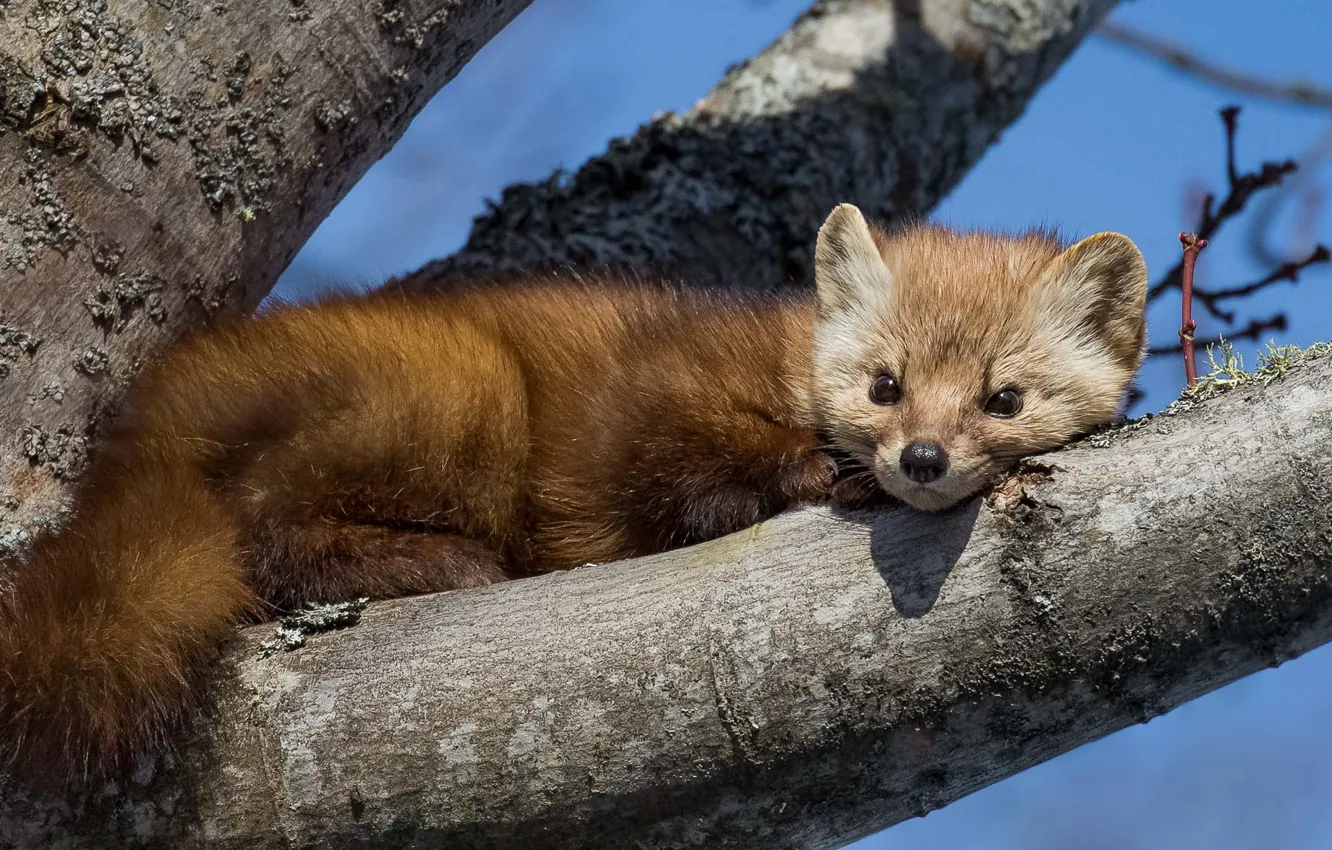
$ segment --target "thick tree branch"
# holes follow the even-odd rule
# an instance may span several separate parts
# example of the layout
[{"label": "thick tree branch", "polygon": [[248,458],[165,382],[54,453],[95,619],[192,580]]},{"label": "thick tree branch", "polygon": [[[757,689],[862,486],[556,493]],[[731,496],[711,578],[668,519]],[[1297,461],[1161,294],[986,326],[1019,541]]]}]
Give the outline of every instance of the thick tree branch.
[{"label": "thick tree branch", "polygon": [[288,260],[354,181],[391,146],[424,102],[530,0],[225,0],[161,2],[134,0],[12,0],[0,3],[0,557],[21,553],[33,531],[52,525],[66,484],[78,478],[97,430],[113,410],[125,379],[163,344],[218,310],[252,308],[265,295]]},{"label": "thick tree branch", "polygon": [[173,766],[144,766],[131,784],[56,805],[7,787],[0,798],[0,836],[23,846],[127,846],[277,848],[296,846],[482,846],[498,848],[831,847],[930,810],[1014,773],[1332,639],[1332,416],[1332,360],[1324,358],[1267,384],[1258,379],[1183,413],[1149,419],[1039,460],[988,500],[942,516],[892,510],[873,515],[802,511],[693,549],[470,591],[372,605],[357,626],[315,637],[301,650],[262,658],[259,647],[273,627],[248,630],[230,649],[215,715]]},{"label": "thick tree branch", "polygon": [[556,174],[545,181],[508,187],[499,203],[478,219],[463,250],[398,282],[409,290],[444,285],[453,273],[559,264],[623,264],[653,269],[688,268],[692,277],[708,273],[729,284],[768,288],[807,280],[815,230],[829,209],[840,201],[852,202],[884,221],[926,212],[946,194],[1020,113],[1031,96],[1110,9],[1115,0],[923,0],[889,3],[878,0],[820,0],[786,33],[756,58],[734,69],[689,112],[658,117],[570,175]]}]

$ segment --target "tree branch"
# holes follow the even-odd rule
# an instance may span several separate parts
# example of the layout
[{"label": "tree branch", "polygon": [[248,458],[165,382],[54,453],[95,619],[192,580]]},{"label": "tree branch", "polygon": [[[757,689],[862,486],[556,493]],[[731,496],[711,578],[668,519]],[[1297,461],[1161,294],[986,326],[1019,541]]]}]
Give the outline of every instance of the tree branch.
[{"label": "tree branch", "polygon": [[22,553],[34,531],[55,526],[67,485],[79,477],[96,434],[117,407],[121,389],[138,364],[185,329],[220,311],[252,309],[270,288],[287,261],[355,180],[390,147],[425,101],[530,0],[265,0],[143,3],[136,0],[14,0],[0,4],[0,419],[0,563]]},{"label": "tree branch", "polygon": [[[1215,196],[1209,192],[1202,201],[1198,236],[1204,242],[1244,209],[1250,198],[1263,191],[1281,187],[1285,178],[1298,169],[1294,161],[1264,162],[1256,172],[1241,172],[1236,163],[1236,139],[1240,107],[1232,106],[1219,110],[1225,130],[1228,193],[1219,206],[1215,206]],[[1184,286],[1187,254],[1148,289],[1148,303],[1153,302],[1175,288],[1183,288],[1185,324],[1191,324],[1191,303],[1198,302],[1212,315],[1228,325],[1235,321],[1235,313],[1220,306],[1224,301],[1247,297],[1283,282],[1297,283],[1301,272],[1313,266],[1329,262],[1332,258],[1327,247],[1318,243],[1304,259],[1285,262],[1258,280],[1247,284],[1218,289]],[[1245,328],[1227,330],[1218,336],[1195,343],[1206,346],[1223,340],[1257,339],[1268,330],[1285,330],[1288,318],[1282,312],[1265,319],[1251,320]],[[1180,333],[1181,344],[1150,347],[1146,354],[1150,357],[1184,353],[1187,365],[1191,356],[1183,327]],[[1139,390],[1135,402],[1143,397]]]},{"label": "tree branch", "polygon": [[3,788],[0,835],[29,847],[181,846],[257,850],[298,846],[483,846],[496,848],[831,847],[933,809],[1009,775],[1332,639],[1332,455],[1332,358],[1297,368],[1268,386],[1259,379],[1185,412],[1145,420],[1035,461],[987,501],[946,514],[794,512],[728,538],[664,555],[466,591],[372,605],[355,627],[311,638],[301,650],[263,657],[259,647],[273,627],[251,629],[231,646],[215,716],[173,765],[142,766],[134,782],[56,805]]},{"label": "tree branch", "polygon": [[1112,7],[1115,0],[1016,3],[1011,0],[930,0],[891,4],[873,0],[820,0],[765,52],[733,70],[688,113],[661,115],[570,175],[558,173],[541,182],[513,186],[476,222],[464,249],[396,283],[409,290],[443,286],[455,274],[556,264],[614,264],[656,269],[688,268],[691,278],[707,275],[727,284],[766,288],[808,280],[814,234],[830,207],[845,200],[886,221],[926,212],[949,191],[1024,108],[1029,98]]},{"label": "tree branch", "polygon": [[[1263,162],[1256,172],[1241,172],[1236,163],[1236,137],[1240,107],[1230,106],[1219,111],[1225,128],[1226,147],[1227,193],[1218,207],[1213,194],[1207,194],[1203,202],[1200,222],[1195,233],[1199,239],[1211,240],[1223,225],[1242,211],[1250,199],[1257,193],[1277,185],[1298,166],[1292,159],[1281,162]],[[1184,263],[1182,259],[1156,283],[1149,288],[1148,297],[1149,304],[1169,291],[1180,287]],[[1208,293],[1195,289],[1194,294],[1213,314],[1227,322],[1233,321],[1233,315],[1223,311],[1208,299]]]},{"label": "tree branch", "polygon": [[1332,90],[1303,80],[1286,81],[1272,80],[1235,70],[1206,60],[1190,49],[1127,26],[1105,20],[1095,33],[1106,40],[1167,64],[1176,69],[1213,85],[1236,92],[1278,102],[1322,109],[1332,109]]},{"label": "tree branch", "polygon": [[[1279,266],[1258,280],[1247,284],[1215,290],[1194,290],[1194,298],[1214,306],[1221,301],[1247,297],[1281,282],[1298,283],[1300,272],[1311,266],[1332,262],[1332,254],[1326,246],[1319,244],[1303,260],[1287,262]],[[1233,314],[1223,312],[1223,317],[1228,317],[1226,321],[1233,321]]]}]

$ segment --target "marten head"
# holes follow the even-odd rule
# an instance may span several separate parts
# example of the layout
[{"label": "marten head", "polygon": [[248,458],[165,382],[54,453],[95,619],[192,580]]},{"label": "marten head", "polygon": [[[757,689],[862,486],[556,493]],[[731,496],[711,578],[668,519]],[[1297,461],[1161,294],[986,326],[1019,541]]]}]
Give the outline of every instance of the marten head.
[{"label": "marten head", "polygon": [[1097,233],[1066,249],[1051,233],[1032,233],[1013,237],[916,226],[891,235],[870,226],[855,206],[843,203],[832,212],[818,233],[815,270],[819,309],[815,335],[813,402],[818,424],[838,445],[869,466],[885,491],[922,510],[940,510],[974,495],[1028,455],[1057,447],[1113,418],[1144,355],[1147,272],[1141,253],[1127,237],[1114,233]]}]

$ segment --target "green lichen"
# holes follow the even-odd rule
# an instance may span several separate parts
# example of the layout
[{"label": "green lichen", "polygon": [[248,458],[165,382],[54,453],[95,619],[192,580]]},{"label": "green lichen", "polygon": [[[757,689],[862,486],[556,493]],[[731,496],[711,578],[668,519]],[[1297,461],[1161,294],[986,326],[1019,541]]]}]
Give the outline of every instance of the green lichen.
[{"label": "green lichen", "polygon": [[75,357],[74,364],[79,371],[88,376],[95,376],[103,374],[109,366],[110,360],[109,352],[101,346],[93,345]]},{"label": "green lichen", "polygon": [[163,279],[149,273],[141,272],[132,274],[121,274],[110,280],[101,282],[98,288],[83,304],[99,326],[118,332],[124,329],[138,311],[144,310],[155,324],[162,324],[168,316],[161,295],[164,285]]},{"label": "green lichen", "polygon": [[1303,349],[1295,345],[1276,346],[1272,341],[1267,343],[1266,350],[1259,353],[1257,369],[1251,372],[1245,369],[1243,359],[1229,342],[1223,340],[1216,346],[1208,346],[1206,352],[1210,373],[1200,377],[1197,383],[1183,391],[1180,402],[1200,402],[1214,398],[1237,387],[1256,384],[1268,385],[1281,378],[1300,365],[1332,353],[1332,342],[1320,342]]},{"label": "green lichen", "polygon": [[21,359],[20,355],[32,356],[41,343],[40,339],[18,328],[4,323],[0,316],[0,378],[4,378],[10,373],[13,363]]},{"label": "green lichen", "polygon": [[217,211],[229,206],[248,210],[252,213],[267,211],[280,174],[293,166],[281,115],[293,108],[295,98],[288,85],[294,69],[280,55],[276,56],[264,79],[256,78],[256,68],[249,55],[243,52],[235,55],[228,68],[219,71],[212,65],[202,66],[197,73],[219,77],[225,92],[219,99],[209,88],[194,89],[186,99],[192,110],[189,139],[194,155],[197,176],[205,199]]}]

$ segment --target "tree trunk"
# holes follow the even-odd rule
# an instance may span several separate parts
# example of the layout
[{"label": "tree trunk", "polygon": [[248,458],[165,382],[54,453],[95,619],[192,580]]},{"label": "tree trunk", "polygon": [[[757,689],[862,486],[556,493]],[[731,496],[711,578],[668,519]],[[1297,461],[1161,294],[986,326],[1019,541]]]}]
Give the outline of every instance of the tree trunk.
[{"label": "tree trunk", "polygon": [[0,560],[23,553],[33,532],[56,524],[68,484],[79,477],[98,430],[114,411],[126,379],[167,341],[219,311],[255,308],[298,248],[358,177],[392,145],[421,106],[530,0],[36,0],[0,1],[0,397]]},{"label": "tree trunk", "polygon": [[1332,639],[1332,359],[1326,357],[1265,388],[1260,380],[1188,413],[1159,417],[1038,460],[987,500],[939,517],[904,510],[837,515],[821,509],[789,513],[757,527],[692,549],[468,591],[375,604],[357,626],[313,637],[304,648],[263,658],[258,648],[273,626],[249,629],[229,650],[215,714],[173,767],[143,768],[133,784],[58,806],[2,794],[0,836],[23,846],[107,847],[146,843],[175,848],[399,847],[582,848],[830,848],[933,809],[1018,771]]},{"label": "tree trunk", "polygon": [[767,50],[732,71],[688,113],[661,115],[580,168],[577,174],[507,187],[500,202],[477,221],[464,249],[396,283],[410,290],[444,286],[453,275],[554,264],[620,264],[658,270],[669,269],[734,285],[767,288],[809,281],[815,231],[834,204],[845,201],[884,221],[927,212],[962,178],[1093,27],[1116,3],[1112,0],[825,0],[818,2]]}]

